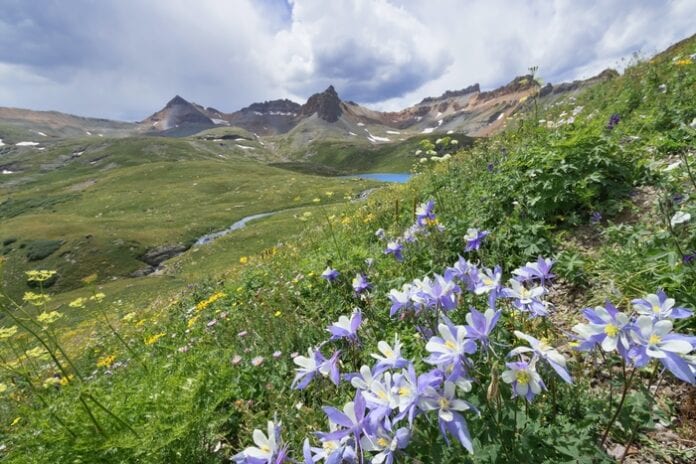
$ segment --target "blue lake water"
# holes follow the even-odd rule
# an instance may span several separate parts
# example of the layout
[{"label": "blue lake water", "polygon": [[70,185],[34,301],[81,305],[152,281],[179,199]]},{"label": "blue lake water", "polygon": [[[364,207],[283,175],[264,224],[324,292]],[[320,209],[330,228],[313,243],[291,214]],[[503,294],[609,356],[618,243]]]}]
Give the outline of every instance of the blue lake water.
[{"label": "blue lake water", "polygon": [[355,177],[363,179],[373,180],[385,182],[406,183],[413,175],[409,173],[365,173],[363,174],[356,174],[343,177],[349,178],[353,178]]}]

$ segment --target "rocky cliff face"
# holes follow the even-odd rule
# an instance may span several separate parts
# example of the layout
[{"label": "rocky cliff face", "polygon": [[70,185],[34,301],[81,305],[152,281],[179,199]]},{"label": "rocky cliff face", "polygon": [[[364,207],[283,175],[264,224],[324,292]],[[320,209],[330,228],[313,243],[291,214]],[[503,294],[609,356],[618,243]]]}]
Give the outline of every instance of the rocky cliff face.
[{"label": "rocky cliff face", "polygon": [[305,104],[301,108],[300,115],[306,117],[317,113],[318,117],[328,122],[337,122],[342,113],[341,105],[341,101],[333,86],[329,86],[324,92],[312,95]]}]

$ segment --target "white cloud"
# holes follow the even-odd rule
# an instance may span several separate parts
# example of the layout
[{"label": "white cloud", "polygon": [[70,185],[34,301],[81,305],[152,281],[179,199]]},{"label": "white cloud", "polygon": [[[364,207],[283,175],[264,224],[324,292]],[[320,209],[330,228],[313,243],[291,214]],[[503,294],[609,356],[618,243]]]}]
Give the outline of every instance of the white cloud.
[{"label": "white cloud", "polygon": [[552,82],[590,76],[608,66],[621,67],[622,59],[638,49],[649,55],[692,33],[696,4],[693,0],[658,2],[643,0],[572,1],[556,0],[547,2],[488,0],[353,0],[292,0],[292,13],[284,0],[222,2],[213,0],[102,1],[68,0],[58,3],[15,2],[5,6],[0,21],[0,105],[47,109],[104,117],[138,119],[149,115],[175,94],[229,112],[259,100],[292,96],[301,101],[333,83],[341,96],[387,109],[398,109],[424,98],[479,82],[485,89],[506,83],[532,65],[540,65],[540,76]]}]

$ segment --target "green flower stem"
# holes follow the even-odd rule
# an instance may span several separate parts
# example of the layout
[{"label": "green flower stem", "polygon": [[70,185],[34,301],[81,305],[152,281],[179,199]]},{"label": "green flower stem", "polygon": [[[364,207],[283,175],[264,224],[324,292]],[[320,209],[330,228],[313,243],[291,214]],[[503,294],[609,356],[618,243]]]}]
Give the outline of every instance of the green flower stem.
[{"label": "green flower stem", "polygon": [[600,446],[603,447],[608,437],[610,431],[623,407],[626,397],[637,369],[634,367],[631,372],[629,377],[626,379],[625,372],[625,361],[622,361],[623,365],[624,373],[624,377],[625,381],[621,397],[617,408],[614,414],[609,422],[603,435],[600,442]]}]

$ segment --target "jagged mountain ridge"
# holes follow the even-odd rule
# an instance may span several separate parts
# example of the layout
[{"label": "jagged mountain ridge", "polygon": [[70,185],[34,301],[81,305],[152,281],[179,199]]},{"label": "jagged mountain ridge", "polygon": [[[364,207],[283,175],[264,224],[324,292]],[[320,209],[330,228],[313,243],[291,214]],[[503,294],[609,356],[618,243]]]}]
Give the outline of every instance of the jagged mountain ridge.
[{"label": "jagged mountain ridge", "polygon": [[217,109],[190,102],[177,94],[161,109],[139,123],[127,123],[66,115],[62,113],[0,108],[0,122],[22,126],[49,128],[53,137],[91,135],[89,128],[96,127],[112,135],[144,134],[170,136],[187,136],[218,126],[230,126],[239,127],[260,136],[292,136],[299,133],[304,135],[292,145],[312,140],[326,131],[337,137],[364,139],[372,143],[385,143],[418,134],[443,133],[462,133],[473,136],[485,136],[499,131],[508,117],[520,108],[526,98],[537,93],[541,99],[552,99],[619,75],[615,70],[606,70],[591,78],[557,85],[547,84],[542,87],[530,76],[519,76],[507,84],[492,90],[482,91],[478,83],[459,90],[449,90],[436,97],[428,97],[413,106],[394,112],[376,111],[351,101],[343,101],[333,86],[309,97],[306,103],[300,104],[287,99],[281,99],[255,103],[232,113],[226,113]]}]

